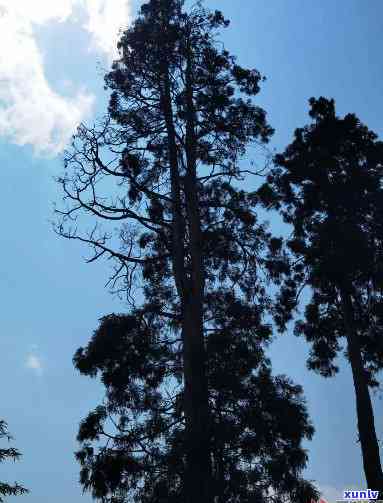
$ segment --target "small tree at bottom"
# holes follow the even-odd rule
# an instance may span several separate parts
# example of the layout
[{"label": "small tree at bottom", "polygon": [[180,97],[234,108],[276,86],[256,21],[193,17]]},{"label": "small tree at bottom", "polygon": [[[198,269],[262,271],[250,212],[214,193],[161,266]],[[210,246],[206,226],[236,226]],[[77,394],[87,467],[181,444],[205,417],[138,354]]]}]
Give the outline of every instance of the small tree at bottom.
[{"label": "small tree at bottom", "polygon": [[[0,482],[0,502],[5,501],[5,497],[10,496],[14,496],[23,495],[29,491],[17,483],[11,485],[4,482]],[[15,461],[19,459],[21,456],[20,452],[14,448],[11,447],[7,448],[0,448],[0,462],[2,462],[10,459]],[[8,432],[8,428],[7,424],[4,420],[0,420],[0,438],[2,439],[6,438],[8,441],[12,439]]]}]

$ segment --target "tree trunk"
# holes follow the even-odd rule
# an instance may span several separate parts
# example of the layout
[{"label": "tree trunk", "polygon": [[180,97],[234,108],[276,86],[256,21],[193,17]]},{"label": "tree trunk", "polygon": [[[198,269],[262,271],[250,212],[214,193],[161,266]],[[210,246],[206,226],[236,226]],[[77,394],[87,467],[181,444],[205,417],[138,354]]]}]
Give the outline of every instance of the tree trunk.
[{"label": "tree trunk", "polygon": [[381,498],[383,491],[383,475],[381,466],[378,441],[375,428],[373,409],[366,376],[361,355],[360,347],[354,321],[353,309],[350,288],[343,284],[340,290],[343,315],[346,331],[349,358],[351,366],[355,391],[356,401],[357,421],[363,461],[364,470],[368,488],[372,490],[379,490]]},{"label": "tree trunk", "polygon": [[188,170],[185,183],[186,201],[189,229],[189,251],[191,258],[191,274],[190,279],[186,273],[184,248],[185,236],[185,224],[181,204],[181,192],[176,139],[173,117],[168,68],[164,67],[164,89],[162,99],[165,120],[167,129],[171,178],[171,189],[173,204],[173,222],[172,243],[173,269],[177,290],[181,301],[182,313],[182,324],[184,379],[184,402],[186,426],[186,466],[183,503],[211,503],[210,489],[211,471],[209,432],[208,393],[205,366],[205,353],[203,323],[203,280],[200,244],[200,227],[197,195],[195,181]]},{"label": "tree trunk", "polygon": [[211,470],[209,428],[209,417],[207,403],[207,391],[204,361],[204,350],[201,344],[199,314],[198,306],[192,301],[186,303],[184,311],[184,328],[183,332],[184,354],[184,374],[185,384],[184,391],[186,426],[187,469],[185,479],[185,494],[184,499],[185,503],[193,503],[197,501],[208,503],[212,501],[210,496],[211,484]]},{"label": "tree trunk", "polygon": [[[191,51],[189,47],[187,59],[186,78],[186,122],[186,174],[184,180],[185,200],[189,231],[189,254],[191,258],[191,288],[185,307],[185,327],[184,347],[185,367],[190,366],[185,372],[185,398],[190,407],[189,413],[190,423],[188,439],[189,464],[193,468],[189,471],[186,486],[188,494],[185,500],[189,503],[200,501],[206,503],[212,501],[211,488],[211,472],[210,425],[209,410],[208,387],[206,372],[206,356],[203,321],[204,280],[202,249],[201,227],[197,180],[196,175],[196,155],[195,120],[193,97]],[[198,479],[198,495],[192,497],[191,492],[197,491],[194,487]]]}]

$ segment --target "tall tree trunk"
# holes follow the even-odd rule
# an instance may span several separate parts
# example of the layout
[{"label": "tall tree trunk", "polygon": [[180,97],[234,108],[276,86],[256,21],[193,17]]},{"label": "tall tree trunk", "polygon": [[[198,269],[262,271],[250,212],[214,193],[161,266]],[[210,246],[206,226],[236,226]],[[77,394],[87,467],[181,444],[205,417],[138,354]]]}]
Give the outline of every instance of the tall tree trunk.
[{"label": "tall tree trunk", "polygon": [[381,498],[383,493],[383,475],[381,466],[378,441],[375,428],[373,409],[365,371],[363,364],[357,331],[355,327],[353,306],[351,298],[351,291],[349,285],[343,284],[340,289],[342,308],[347,338],[349,358],[351,366],[355,391],[356,401],[357,421],[363,461],[364,470],[368,487],[370,490],[379,490]]},{"label": "tall tree trunk", "polygon": [[190,177],[189,169],[185,181],[186,203],[189,227],[189,252],[191,256],[191,278],[187,275],[185,265],[184,242],[185,242],[184,219],[182,213],[180,180],[176,139],[171,100],[169,72],[168,68],[164,68],[164,87],[162,99],[165,120],[167,129],[173,206],[173,223],[172,242],[173,270],[178,293],[181,300],[182,313],[183,360],[184,370],[184,400],[186,427],[186,467],[183,502],[188,503],[210,503],[210,463],[208,396],[205,366],[205,352],[203,330],[203,284],[202,263],[200,247],[200,227],[195,177]]},{"label": "tall tree trunk", "polygon": [[207,377],[206,372],[206,355],[203,324],[204,276],[203,263],[200,213],[197,181],[196,174],[196,153],[195,120],[192,81],[192,52],[189,46],[187,58],[186,83],[186,172],[184,180],[185,200],[189,229],[189,252],[191,259],[191,289],[185,308],[185,332],[184,345],[185,365],[191,365],[187,372],[192,378],[187,383],[185,371],[185,396],[190,405],[189,458],[190,466],[194,467],[189,473],[192,477],[187,482],[186,486],[190,495],[192,486],[196,484],[195,473],[200,486],[198,497],[187,496],[186,501],[190,503],[197,501],[207,503],[212,501],[211,488],[212,488],[211,477],[210,421]]},{"label": "tall tree trunk", "polygon": [[207,403],[207,390],[204,363],[204,351],[200,341],[200,323],[198,319],[199,313],[198,305],[191,299],[185,303],[184,316],[184,370],[185,386],[184,391],[186,427],[187,467],[185,482],[185,494],[184,499],[185,503],[193,503],[197,501],[208,503],[212,501],[210,493],[211,489],[211,468],[209,440],[209,419]]}]

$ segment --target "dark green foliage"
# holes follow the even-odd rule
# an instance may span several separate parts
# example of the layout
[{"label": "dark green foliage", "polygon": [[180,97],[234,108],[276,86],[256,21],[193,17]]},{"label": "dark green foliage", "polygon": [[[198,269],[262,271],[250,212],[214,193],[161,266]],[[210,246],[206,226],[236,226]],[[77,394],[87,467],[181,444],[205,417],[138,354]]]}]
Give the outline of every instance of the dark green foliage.
[{"label": "dark green foliage", "polygon": [[[28,490],[16,483],[12,485],[4,482],[0,482],[0,502],[4,502],[6,497],[11,496],[15,496],[22,495],[28,492]],[[11,447],[7,448],[0,448],[0,463],[8,460],[12,460],[14,461],[18,460],[21,456],[20,452],[14,448]],[[10,441],[12,438],[9,434],[7,425],[5,421],[1,420],[0,423],[0,438]]]},{"label": "dark green foliage", "polygon": [[[84,374],[92,376],[98,374],[106,388],[106,399],[104,405],[96,408],[81,424],[78,439],[84,446],[76,455],[82,465],[81,480],[85,488],[92,489],[93,495],[99,498],[114,494],[109,501],[118,501],[118,493],[123,501],[158,502],[179,501],[184,470],[182,395],[182,384],[179,372],[179,344],[170,345],[164,341],[148,306],[132,315],[113,315],[103,318],[87,348],[78,350],[74,360],[77,368]],[[286,501],[287,494],[294,501],[308,501],[313,494],[312,488],[297,476],[307,463],[307,457],[301,446],[302,435],[311,438],[313,431],[306,414],[301,388],[292,384],[286,377],[272,377],[260,343],[270,336],[270,331],[255,320],[247,321],[246,306],[239,306],[230,312],[233,299],[219,298],[219,309],[226,310],[226,326],[209,333],[207,340],[210,398],[213,422],[211,429],[215,487],[213,492],[227,502],[243,502],[262,501],[270,489],[276,491],[273,502]],[[237,327],[240,320],[249,324],[245,329]],[[141,324],[141,338],[137,330]],[[248,327],[259,333],[249,332]]]},{"label": "dark green foliage", "polygon": [[[66,157],[67,172],[60,181],[69,205],[58,228],[60,235],[89,243],[95,251],[91,261],[105,255],[115,260],[116,271],[112,279],[118,290],[127,293],[131,306],[130,314],[104,316],[87,347],[76,352],[74,362],[80,372],[91,377],[99,376],[106,389],[105,401],[82,422],[78,438],[82,445],[77,457],[81,465],[81,483],[94,497],[110,502],[168,503],[185,501],[186,456],[186,403],[185,367],[189,365],[184,352],[187,322],[198,336],[198,318],[185,321],[189,306],[200,303],[203,321],[203,363],[208,391],[208,450],[212,474],[209,501],[224,503],[264,502],[271,493],[273,503],[309,501],[316,494],[312,486],[300,477],[307,460],[301,441],[313,434],[300,388],[284,377],[274,378],[263,351],[273,336],[265,318],[271,305],[266,290],[269,278],[278,280],[288,272],[280,240],[272,237],[265,226],[257,222],[257,194],[237,188],[251,170],[241,169],[240,161],[248,144],[266,141],[272,132],[263,110],[252,102],[262,78],[256,70],[243,69],[216,40],[218,28],[228,25],[220,12],[209,13],[198,4],[188,14],[182,10],[182,2],[174,0],[152,0],[143,6],[136,22],[120,38],[121,57],[106,77],[106,87],[112,90],[108,115],[101,129],[80,128]],[[89,235],[80,235],[70,222],[85,214],[114,226],[102,232],[98,226]],[[117,233],[113,232],[115,222],[123,223]],[[203,274],[198,278],[196,262]]]},{"label": "dark green foliage", "polygon": [[377,136],[361,123],[355,115],[349,114],[342,118],[336,117],[334,100],[310,99],[312,124],[296,131],[293,143],[275,159],[276,166],[268,178],[268,184],[262,187],[260,193],[265,203],[280,209],[286,221],[294,226],[294,234],[287,244],[295,258],[294,277],[283,287],[279,315],[281,327],[291,316],[292,308],[296,303],[296,289],[303,284],[311,285],[313,293],[305,312],[305,320],[297,323],[296,334],[305,336],[312,346],[308,367],[330,377],[337,369],[334,359],[343,346],[342,339],[346,334],[340,305],[339,286],[346,283],[352,285],[355,316],[364,364],[369,376],[369,385],[376,385],[375,375],[383,366],[383,345],[382,341],[383,317],[382,287],[383,273],[383,192],[382,188],[383,162],[383,143],[377,140]]},{"label": "dark green foliage", "polygon": [[280,301],[276,309],[276,319],[282,329],[291,317],[299,295],[298,288],[302,290],[307,285],[311,287],[311,298],[305,309],[305,318],[296,323],[295,334],[304,336],[311,345],[308,367],[326,377],[333,376],[338,370],[335,360],[342,349],[351,366],[355,393],[358,430],[364,468],[367,484],[383,495],[383,473],[369,387],[378,386],[377,374],[383,367],[383,265],[383,219],[383,143],[377,140],[377,136],[361,123],[355,115],[349,114],[342,118],[336,117],[334,100],[310,99],[312,124],[296,131],[294,140],[283,153],[275,157],[276,166],[268,177],[268,183],[258,192],[266,205],[280,209],[286,222],[293,225],[293,234],[287,244],[293,256],[290,277],[281,288]]}]

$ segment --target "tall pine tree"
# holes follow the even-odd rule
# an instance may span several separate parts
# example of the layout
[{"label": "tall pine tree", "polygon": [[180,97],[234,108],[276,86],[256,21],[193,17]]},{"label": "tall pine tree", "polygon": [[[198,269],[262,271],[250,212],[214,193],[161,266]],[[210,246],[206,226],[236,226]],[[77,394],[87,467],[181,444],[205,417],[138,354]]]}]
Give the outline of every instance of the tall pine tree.
[{"label": "tall pine tree", "polygon": [[296,130],[294,140],[282,154],[275,156],[275,167],[269,175],[268,182],[259,191],[267,205],[281,210],[286,222],[293,226],[293,235],[287,244],[293,255],[293,273],[282,289],[278,315],[282,326],[289,317],[296,302],[296,289],[309,285],[313,294],[305,310],[305,319],[296,323],[296,335],[304,335],[312,345],[308,367],[327,377],[334,375],[338,369],[334,360],[343,348],[352,370],[355,394],[359,436],[367,485],[372,489],[383,491],[383,476],[369,388],[377,385],[377,374],[383,367],[383,179],[383,144],[353,113],[341,118],[336,115],[334,101],[322,98],[310,100],[312,124]]},{"label": "tall pine tree", "polygon": [[[105,316],[86,349],[79,349],[74,362],[83,375],[100,375],[106,389],[105,403],[89,414],[80,427],[82,484],[100,499],[111,501],[210,503],[264,501],[269,496],[273,502],[308,501],[316,492],[299,474],[308,460],[301,441],[313,433],[299,388],[283,377],[273,378],[263,349],[271,339],[271,329],[263,320],[270,303],[265,291],[265,280],[284,272],[279,240],[271,237],[264,226],[256,222],[256,195],[239,189],[238,184],[252,169],[239,164],[247,146],[266,142],[272,132],[266,121],[266,113],[252,102],[262,78],[258,71],[241,68],[217,40],[217,30],[228,25],[220,12],[209,13],[199,4],[186,13],[181,0],[152,0],[142,6],[138,19],[122,35],[119,46],[121,56],[106,77],[106,87],[112,90],[108,113],[102,125],[91,129],[82,124],[66,157],[66,174],[60,179],[68,205],[57,231],[65,237],[89,243],[95,249],[91,261],[105,255],[115,260],[116,268],[112,280],[118,289],[126,291],[132,304],[130,314]],[[84,213],[93,219],[122,224],[116,234],[97,225],[88,235],[78,234],[77,217],[84,223]],[[135,285],[142,285],[141,297],[133,293]]]}]

